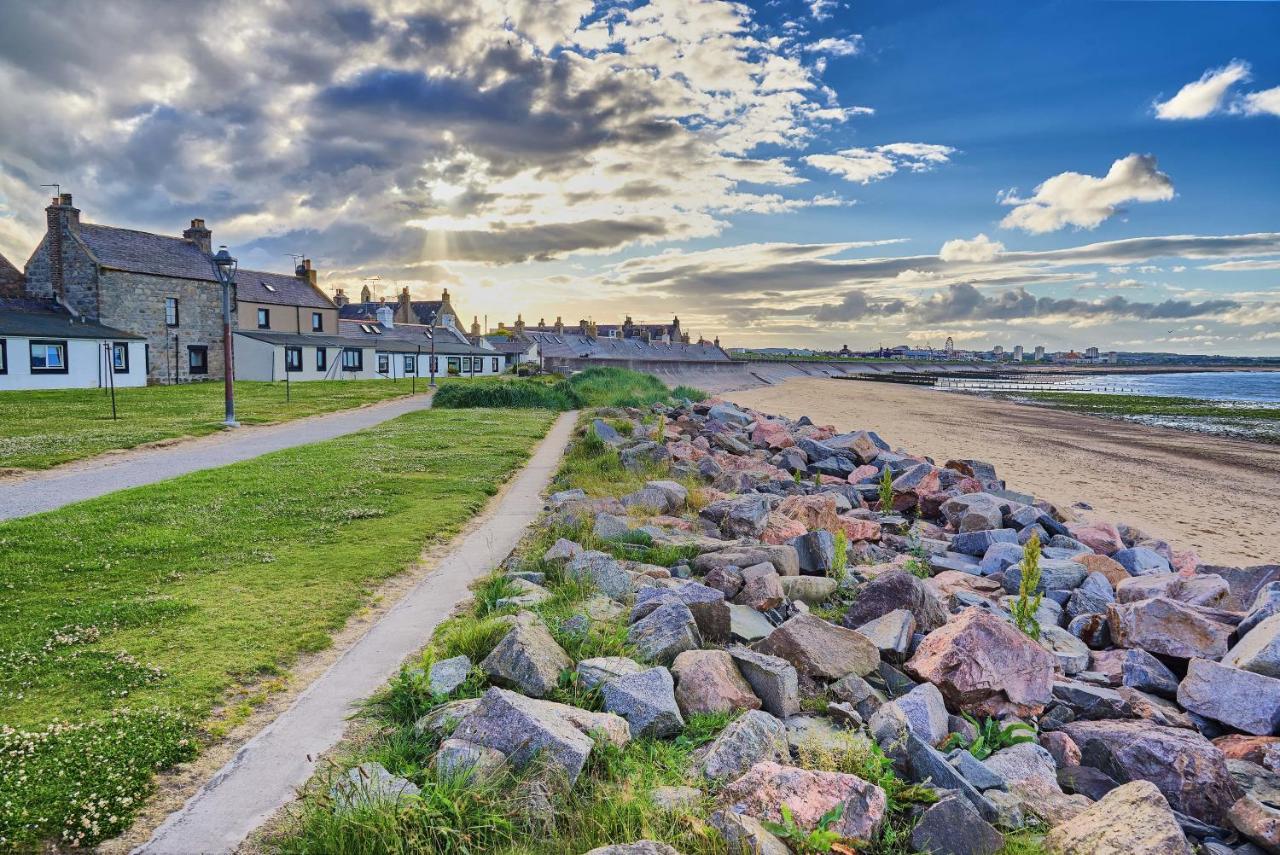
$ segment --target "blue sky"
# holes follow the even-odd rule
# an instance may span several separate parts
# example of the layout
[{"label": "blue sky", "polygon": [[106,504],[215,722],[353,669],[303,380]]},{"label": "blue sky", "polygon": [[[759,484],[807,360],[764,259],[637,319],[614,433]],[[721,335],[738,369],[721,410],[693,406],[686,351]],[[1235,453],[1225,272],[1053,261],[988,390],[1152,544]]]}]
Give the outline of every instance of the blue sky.
[{"label": "blue sky", "polygon": [[22,264],[41,234],[47,181],[72,191],[87,220],[177,234],[191,217],[204,217],[246,266],[285,271],[291,252],[312,256],[327,287],[433,296],[447,286],[463,314],[498,320],[664,319],[678,312],[686,328],[729,345],[871,346],[889,341],[1030,346],[1280,354],[1280,120],[1280,3],[1136,2],[925,3],[792,0],[735,4],[718,0],[475,0],[471,2],[363,0],[185,5],[118,0],[92,33],[76,24],[95,7],[51,15],[35,4],[9,5],[0,39],[0,86],[10,118],[0,139],[0,252]]}]

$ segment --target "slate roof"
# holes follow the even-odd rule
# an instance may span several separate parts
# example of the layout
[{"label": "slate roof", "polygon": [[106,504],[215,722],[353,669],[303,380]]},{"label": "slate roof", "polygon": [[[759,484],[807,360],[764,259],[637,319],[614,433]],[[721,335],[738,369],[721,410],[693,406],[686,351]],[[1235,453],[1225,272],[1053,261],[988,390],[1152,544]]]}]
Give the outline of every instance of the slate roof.
[{"label": "slate roof", "polygon": [[[431,339],[426,333],[432,328],[422,325],[397,323],[394,327],[386,328],[368,321],[339,320],[340,337],[348,342],[357,341],[365,346],[376,345],[379,349],[400,352],[415,351],[419,345],[425,353],[430,351]],[[436,354],[462,355],[494,355],[493,351],[486,350],[459,339],[451,330],[441,327],[435,327]],[[374,333],[363,331],[363,325],[379,331]]]},{"label": "slate roof", "polygon": [[0,297],[0,336],[21,336],[33,338],[143,340],[142,336],[129,333],[94,322],[85,322],[75,319],[68,311],[51,300]]},{"label": "slate roof", "polygon": [[[81,241],[101,266],[115,270],[217,283],[211,256],[186,239],[115,227],[84,223],[75,230]],[[241,301],[303,306],[313,308],[335,308],[330,299],[300,276],[239,269],[236,276],[236,295]]]},{"label": "slate roof", "polygon": [[20,286],[25,283],[25,277],[22,271],[15,266],[6,258],[0,253],[0,292],[7,286]]},{"label": "slate roof", "polygon": [[528,351],[534,343],[531,339],[519,339],[506,336],[490,336],[485,338],[488,343],[492,346],[496,352],[507,354],[524,353]]},{"label": "slate roof", "polygon": [[592,338],[575,332],[562,334],[539,332],[526,332],[526,336],[538,342],[543,356],[551,358],[583,358],[605,360],[643,359],[665,361],[725,362],[730,360],[729,356],[720,348],[712,344],[694,344],[647,342],[637,339]]},{"label": "slate roof", "polygon": [[[385,305],[394,311],[398,310],[399,304],[394,301],[368,301],[348,303],[340,308],[340,318],[358,320],[358,319],[375,320],[377,309]],[[410,307],[419,324],[429,326],[437,321],[442,303],[439,299],[432,301],[410,301]]]}]

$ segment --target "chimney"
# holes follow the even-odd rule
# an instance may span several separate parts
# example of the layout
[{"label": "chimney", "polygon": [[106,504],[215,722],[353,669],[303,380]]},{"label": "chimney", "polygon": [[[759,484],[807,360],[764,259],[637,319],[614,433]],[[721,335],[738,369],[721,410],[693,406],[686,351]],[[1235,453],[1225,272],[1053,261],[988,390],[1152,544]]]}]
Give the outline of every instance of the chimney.
[{"label": "chimney", "polygon": [[416,320],[412,315],[411,299],[408,286],[404,286],[401,291],[398,300],[398,307],[397,312],[399,321],[403,323],[411,323]]},{"label": "chimney", "polygon": [[473,322],[471,326],[471,335],[477,337],[481,335],[481,326],[478,320],[478,316],[473,316]]},{"label": "chimney", "polygon": [[563,335],[564,331],[564,324],[561,316],[557,316],[555,324],[555,332],[559,335]]},{"label": "chimney", "polygon": [[349,299],[345,294],[343,288],[339,288],[335,290],[333,301],[340,308],[349,304]]},{"label": "chimney", "polygon": [[525,328],[525,324],[522,318],[522,314],[518,313],[517,318],[513,326],[514,332],[518,335],[523,334]]},{"label": "chimney", "polygon": [[584,336],[588,335],[589,333],[588,323],[586,319],[580,319],[579,324],[579,333]]},{"label": "chimney", "polygon": [[366,284],[362,286],[361,293],[361,302],[366,303],[370,302],[372,298],[371,291],[368,285]]},{"label": "chimney", "polygon": [[47,222],[48,250],[50,262],[50,277],[53,296],[65,304],[66,294],[64,275],[64,238],[68,238],[71,231],[78,228],[80,211],[73,206],[71,193],[63,193],[52,198],[50,206],[46,208]]},{"label": "chimney", "polygon": [[194,243],[203,253],[212,254],[211,231],[206,226],[203,218],[193,218],[189,228],[182,232],[183,238]]},{"label": "chimney", "polygon": [[[298,277],[305,280],[314,288],[317,284],[317,271],[313,269],[311,260],[307,258],[303,258],[300,264],[296,267],[295,272]],[[195,222],[204,222],[202,221],[192,221]]]},{"label": "chimney", "polygon": [[385,302],[379,306],[375,313],[378,323],[382,326],[388,329],[394,328],[395,323],[394,318],[394,311]]}]

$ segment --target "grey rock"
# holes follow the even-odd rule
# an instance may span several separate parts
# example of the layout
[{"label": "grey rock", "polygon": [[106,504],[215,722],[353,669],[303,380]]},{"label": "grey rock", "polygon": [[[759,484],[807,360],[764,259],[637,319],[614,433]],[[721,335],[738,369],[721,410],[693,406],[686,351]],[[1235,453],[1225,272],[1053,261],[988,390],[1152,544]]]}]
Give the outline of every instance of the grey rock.
[{"label": "grey rock", "polygon": [[925,560],[931,572],[935,574],[948,571],[962,572],[971,575],[979,575],[983,574],[982,565],[971,556],[956,552],[947,551],[929,553]]},{"label": "grey rock", "polygon": [[745,427],[754,421],[754,417],[734,405],[724,402],[712,405],[707,415],[708,419],[724,422],[741,427]]},{"label": "grey rock", "polygon": [[1180,658],[1203,658],[1220,659],[1227,651],[1227,643],[1232,631],[1230,627],[1207,618],[1193,607],[1165,598],[1155,598],[1126,604],[1114,603],[1108,607],[1108,621],[1113,641],[1117,646],[1143,649],[1154,654]]},{"label": "grey rock", "polygon": [[1111,646],[1111,639],[1108,619],[1106,614],[1083,614],[1071,619],[1067,628],[1072,635],[1078,638],[1094,651]]},{"label": "grey rock", "polygon": [[573,559],[585,551],[579,544],[564,538],[559,538],[543,555],[544,560],[551,562],[566,561]]},{"label": "grey rock", "polygon": [[1042,625],[1040,638],[1036,641],[1043,647],[1053,653],[1057,660],[1058,666],[1064,674],[1071,675],[1086,670],[1089,664],[1091,652],[1087,645],[1068,631],[1054,624]]},{"label": "grey rock", "polygon": [[1211,565],[1203,565],[1197,568],[1197,573],[1205,573],[1219,576],[1227,581],[1230,588],[1230,595],[1219,605],[1223,608],[1240,611],[1248,610],[1254,603],[1260,591],[1269,584],[1280,580],[1280,564],[1267,564],[1245,567],[1231,567]]},{"label": "grey rock", "polygon": [[627,518],[607,513],[600,513],[595,516],[592,532],[593,536],[599,539],[608,540],[620,538],[628,534],[630,530],[630,524]]},{"label": "grey rock", "polygon": [[505,767],[506,757],[499,750],[463,740],[450,738],[442,742],[434,757],[434,761],[437,771],[444,776],[466,776],[484,779],[496,774]]},{"label": "grey rock", "polygon": [[500,609],[513,607],[518,608],[527,608],[546,601],[552,597],[551,592],[540,585],[521,578],[511,578],[511,583],[516,589],[516,593],[510,596],[498,598],[495,602],[495,606]]},{"label": "grey rock", "polygon": [[1110,556],[1119,563],[1133,576],[1142,576],[1157,573],[1167,573],[1172,571],[1169,561],[1163,556],[1148,547],[1138,546],[1119,550]]},{"label": "grey rock", "polygon": [[1258,623],[1233,646],[1222,659],[1223,664],[1270,677],[1280,678],[1280,615],[1275,615]]},{"label": "grey rock", "polygon": [[767,498],[761,495],[752,494],[713,502],[700,512],[703,517],[711,520],[717,524],[721,533],[726,537],[733,538],[743,537],[756,538],[760,537],[766,527],[770,506]]},{"label": "grey rock", "polygon": [[602,593],[614,599],[622,599],[632,592],[632,579],[620,562],[607,553],[596,551],[584,552],[570,560],[565,569],[566,576],[571,579],[588,581]]},{"label": "grey rock", "polygon": [[883,655],[893,655],[901,657],[909,650],[916,627],[914,615],[908,610],[900,609],[888,613],[856,628],[856,631],[870,639]]},{"label": "grey rock", "polygon": [[1242,637],[1251,631],[1255,626],[1273,615],[1280,613],[1280,582],[1270,582],[1262,587],[1258,592],[1252,604],[1245,615],[1237,626],[1237,632]]},{"label": "grey rock", "polygon": [[801,573],[819,576],[824,576],[830,572],[834,565],[835,551],[835,542],[832,534],[824,530],[815,530],[791,539],[787,542],[795,548],[799,559]]},{"label": "grey rock", "polygon": [[[1077,588],[1083,583],[1088,572],[1084,565],[1072,561],[1046,558],[1042,558],[1040,562],[1041,580],[1035,592],[1042,593],[1047,591],[1070,590]],[[1003,578],[1004,589],[1011,595],[1019,593],[1023,566],[1019,562],[1006,569]]]},{"label": "grey rock", "polygon": [[620,445],[625,441],[624,438],[617,430],[602,419],[597,418],[593,420],[591,429],[593,434],[607,444],[615,446]]},{"label": "grey rock", "polygon": [[554,639],[540,620],[527,613],[523,613],[514,625],[493,650],[479,665],[494,683],[513,688],[530,697],[542,698],[556,687],[561,671],[572,668],[574,663]]},{"label": "grey rock", "polygon": [[1177,694],[1178,703],[1188,711],[1213,719],[1243,732],[1255,735],[1275,734],[1280,726],[1280,680],[1204,659],[1192,659],[1188,665],[1186,677],[1180,683]]},{"label": "grey rock", "polygon": [[694,571],[708,575],[712,570],[731,566],[739,568],[751,566],[761,563],[771,563],[780,576],[799,576],[799,561],[794,547],[785,544],[779,545],[737,546],[706,552],[697,556],[693,562]]},{"label": "grey rock", "polygon": [[633,737],[667,737],[683,731],[684,723],[674,695],[674,680],[667,668],[655,667],[636,674],[620,676],[605,682],[601,688],[604,710],[620,715],[629,723]]},{"label": "grey rock", "polygon": [[971,754],[968,750],[961,748],[956,748],[946,755],[948,762],[956,769],[959,774],[980,791],[1007,789],[1007,782]]},{"label": "grey rock", "polygon": [[1129,717],[1133,714],[1130,706],[1120,694],[1113,689],[1091,685],[1075,681],[1055,681],[1053,688],[1054,699],[1070,708],[1078,720],[1116,719]]},{"label": "grey rock", "polygon": [[790,848],[765,828],[759,820],[744,813],[740,814],[729,810],[718,810],[710,816],[709,823],[720,832],[724,839],[730,855],[792,855]]},{"label": "grey rock", "polygon": [[671,496],[668,492],[653,486],[647,486],[622,496],[619,499],[626,508],[653,514],[664,514],[676,509]]},{"label": "grey rock", "polygon": [[670,811],[678,811],[697,805],[703,796],[702,791],[694,787],[686,786],[662,786],[653,788],[650,792],[650,799],[659,810]]},{"label": "grey rock", "polygon": [[869,723],[873,733],[877,730],[877,721],[887,715],[893,715],[893,710],[901,711],[903,717],[912,733],[931,745],[936,745],[948,736],[948,716],[944,700],[938,688],[929,683],[922,683],[904,695],[883,705],[873,715]]},{"label": "grey rock", "polygon": [[347,810],[377,802],[399,802],[412,799],[420,794],[420,789],[407,779],[394,775],[379,763],[367,762],[348,770],[332,787],[330,793],[337,810]]},{"label": "grey rock", "polygon": [[622,464],[628,471],[641,472],[660,468],[669,464],[671,460],[670,451],[663,445],[649,441],[642,441],[622,450],[620,456]]},{"label": "grey rock", "polygon": [[648,840],[643,840],[625,844],[615,844],[594,848],[584,855],[681,855],[678,850],[665,843]]},{"label": "grey rock", "polygon": [[833,595],[838,587],[838,581],[833,578],[822,576],[788,576],[779,578],[783,589],[788,599],[801,601],[811,606],[819,605]]},{"label": "grey rock", "polygon": [[976,810],[985,821],[992,822],[997,819],[998,813],[994,804],[981,793],[951,765],[947,761],[946,757],[934,748],[912,734],[907,733],[904,747],[911,778],[915,782],[931,782],[936,788],[958,791]]},{"label": "grey rock", "polygon": [[790,759],[786,728],[782,721],[765,712],[752,709],[726,726],[711,744],[701,763],[700,772],[707,780],[731,780],[743,774],[758,762],[769,761],[788,763]]},{"label": "grey rock", "polygon": [[842,622],[845,627],[856,628],[897,609],[905,609],[913,613],[919,631],[927,633],[944,625],[949,620],[949,614],[943,603],[928,585],[907,571],[895,570],[877,576],[860,589],[854,602],[846,612]]},{"label": "grey rock", "polygon": [[479,699],[467,698],[448,702],[434,709],[422,716],[415,722],[414,729],[415,734],[421,736],[429,734],[437,736],[446,736],[452,732],[455,726],[473,712],[479,705]]},{"label": "grey rock", "polygon": [[631,659],[624,657],[600,657],[580,661],[576,667],[576,672],[581,683],[588,688],[593,688],[617,677],[638,674],[645,670],[643,666]]},{"label": "grey rock", "polygon": [[785,718],[799,711],[799,698],[798,675],[795,667],[784,659],[735,646],[729,651],[740,671],[761,701],[764,710],[780,718]]},{"label": "grey rock", "polygon": [[968,532],[998,529],[1003,525],[1004,508],[1008,505],[1007,501],[986,493],[974,493],[954,497],[943,503],[940,510],[947,523],[960,532]]},{"label": "grey rock", "polygon": [[1026,820],[1022,805],[1022,799],[1010,793],[998,790],[987,790],[982,794],[992,805],[996,813],[995,824],[1003,828],[1016,830],[1022,828],[1025,824]]},{"label": "grey rock", "polygon": [[1004,836],[982,818],[969,800],[957,795],[947,794],[923,811],[912,833],[911,844],[914,850],[939,855],[994,855],[1004,847]]},{"label": "grey rock", "polygon": [[1170,698],[1175,696],[1179,681],[1165,665],[1145,650],[1135,649],[1115,649],[1117,650],[1096,651],[1091,654],[1090,669],[1104,675],[1112,687],[1124,686]]},{"label": "grey rock", "polygon": [[450,694],[465,682],[472,666],[470,659],[463,654],[433,663],[428,672],[428,681],[432,694],[443,695]]},{"label": "grey rock", "polygon": [[681,651],[700,648],[703,642],[695,619],[688,606],[681,602],[671,602],[663,605],[642,619],[631,625],[628,631],[628,641],[644,660],[668,666]]},{"label": "grey rock", "polygon": [[979,565],[979,572],[983,575],[992,575],[998,572],[1002,572],[1010,566],[1022,562],[1024,551],[1022,544],[994,543],[984,554]]},{"label": "grey rock", "polygon": [[864,719],[870,719],[878,708],[887,702],[885,695],[860,676],[851,674],[831,684],[828,691],[837,701],[848,704]]},{"label": "grey rock", "polygon": [[722,591],[693,581],[672,583],[669,587],[644,589],[638,592],[631,616],[633,622],[647,615],[664,603],[671,602],[682,602],[691,610],[704,641],[721,642],[728,640],[730,629],[730,613]]},{"label": "grey rock", "polygon": [[1014,544],[1018,544],[1018,534],[1015,530],[1003,528],[999,529],[965,532],[958,533],[952,540],[952,549],[957,552],[975,556],[983,556],[993,544],[1000,542]]},{"label": "grey rock", "polygon": [[775,627],[764,614],[748,606],[733,604],[729,604],[730,624],[730,636],[733,641],[745,643],[752,643],[765,638],[773,631]]}]

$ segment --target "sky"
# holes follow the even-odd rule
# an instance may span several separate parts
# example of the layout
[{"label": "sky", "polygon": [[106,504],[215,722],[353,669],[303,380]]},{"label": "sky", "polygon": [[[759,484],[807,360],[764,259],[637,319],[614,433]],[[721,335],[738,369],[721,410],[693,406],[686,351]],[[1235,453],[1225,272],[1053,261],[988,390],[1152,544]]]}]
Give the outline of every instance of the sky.
[{"label": "sky", "polygon": [[1280,2],[887,2],[819,0],[593,2],[589,0],[299,0],[157,3],[0,0],[0,252],[21,266],[42,235],[50,182],[73,194],[83,220],[177,235],[196,216],[250,269],[290,271],[292,253],[312,257],[324,288],[434,298],[446,287],[465,323],[524,320],[669,321],[728,346],[874,347],[886,344],[1074,348],[1280,355]]}]

